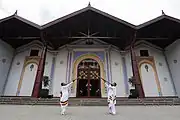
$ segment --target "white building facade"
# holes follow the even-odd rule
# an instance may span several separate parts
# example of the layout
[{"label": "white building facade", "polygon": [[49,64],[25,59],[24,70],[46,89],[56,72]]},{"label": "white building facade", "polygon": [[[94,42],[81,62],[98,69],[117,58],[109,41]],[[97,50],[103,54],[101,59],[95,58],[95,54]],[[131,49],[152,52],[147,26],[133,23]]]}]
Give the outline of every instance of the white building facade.
[{"label": "white building facade", "polygon": [[[74,79],[78,79],[72,86],[70,90],[71,94],[70,97],[107,97],[107,91],[104,82],[99,78],[103,78],[109,82],[117,82],[117,97],[128,97],[130,94],[130,89],[134,89],[129,82],[129,78],[133,76],[132,64],[130,50],[126,45],[126,49],[122,50],[115,44],[111,44],[111,42],[105,42],[99,38],[90,40],[92,44],[88,44],[89,39],[83,38],[85,39],[78,39],[58,47],[56,50],[49,47],[47,51],[44,68],[44,75],[49,78],[48,87],[41,87],[48,89],[48,94],[54,97],[59,97],[60,90],[62,82],[69,83]],[[173,97],[180,96],[180,77],[179,73],[180,69],[180,42],[178,39],[164,48],[142,39],[136,42],[134,49],[136,56],[139,73],[145,97]],[[32,96],[32,94],[36,78],[39,62],[41,58],[43,42],[36,39],[15,48],[1,38],[0,43],[0,96]],[[94,76],[95,74],[100,77]]]}]

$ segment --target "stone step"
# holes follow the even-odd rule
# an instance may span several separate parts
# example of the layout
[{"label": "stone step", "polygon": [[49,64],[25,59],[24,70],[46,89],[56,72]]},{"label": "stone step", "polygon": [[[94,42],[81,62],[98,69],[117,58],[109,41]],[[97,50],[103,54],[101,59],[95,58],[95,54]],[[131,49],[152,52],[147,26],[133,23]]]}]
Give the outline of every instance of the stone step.
[{"label": "stone step", "polygon": [[[117,98],[117,106],[122,105],[180,105],[180,99],[178,98],[151,98],[135,99],[121,98]],[[25,105],[59,105],[59,98],[53,98],[49,99],[41,98],[21,97],[0,97],[0,104],[4,104]],[[107,99],[105,98],[90,98],[92,99],[86,98],[70,98],[69,101],[69,105],[72,106],[107,106]]]},{"label": "stone step", "polygon": [[[35,100],[27,99],[28,100],[24,99],[0,99],[0,101],[12,101],[10,100],[17,101],[59,101],[59,99],[33,99]],[[165,100],[163,99],[159,100],[155,100],[141,99],[127,99],[123,100],[122,98],[122,100],[116,99],[119,101],[180,101],[179,99],[173,99],[169,100],[171,99]],[[93,100],[89,99],[70,99],[68,100],[77,101],[108,101],[105,99],[99,99],[95,100],[91,99]]]}]

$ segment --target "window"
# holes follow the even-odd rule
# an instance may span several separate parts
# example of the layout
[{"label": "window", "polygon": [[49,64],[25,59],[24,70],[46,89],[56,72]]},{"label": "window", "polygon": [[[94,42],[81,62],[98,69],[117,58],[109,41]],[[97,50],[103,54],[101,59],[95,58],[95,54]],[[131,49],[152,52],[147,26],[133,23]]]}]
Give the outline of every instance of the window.
[{"label": "window", "polygon": [[140,50],[140,56],[148,57],[149,55],[148,50]]},{"label": "window", "polygon": [[38,56],[39,50],[31,50],[30,55],[31,56]]}]

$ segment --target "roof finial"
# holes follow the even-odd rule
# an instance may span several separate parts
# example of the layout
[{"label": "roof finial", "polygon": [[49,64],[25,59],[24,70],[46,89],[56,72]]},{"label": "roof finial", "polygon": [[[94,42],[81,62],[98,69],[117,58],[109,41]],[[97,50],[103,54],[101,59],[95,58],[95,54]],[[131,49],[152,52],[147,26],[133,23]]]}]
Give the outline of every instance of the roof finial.
[{"label": "roof finial", "polygon": [[164,11],[162,9],[162,15],[165,15]]},{"label": "roof finial", "polygon": [[91,7],[91,5],[89,1],[88,7]]},{"label": "roof finial", "polygon": [[17,9],[14,14],[15,15],[17,15]]}]

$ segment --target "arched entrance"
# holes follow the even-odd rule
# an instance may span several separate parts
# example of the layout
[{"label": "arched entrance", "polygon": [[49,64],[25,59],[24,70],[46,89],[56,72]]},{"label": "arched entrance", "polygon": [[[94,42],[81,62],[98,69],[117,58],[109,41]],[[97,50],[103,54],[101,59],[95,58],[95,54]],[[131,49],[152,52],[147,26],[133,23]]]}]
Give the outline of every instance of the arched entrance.
[{"label": "arched entrance", "polygon": [[155,63],[153,58],[148,58],[144,59],[143,58],[140,62],[139,60],[139,69],[140,77],[142,84],[145,95],[145,97],[149,97],[160,96],[162,95],[160,84],[157,73]]},{"label": "arched entrance", "polygon": [[97,61],[93,59],[86,59],[82,60],[78,65],[77,70],[77,79],[78,77],[77,86],[77,96],[80,97],[101,97],[101,83],[100,85],[101,81],[100,78],[98,78],[95,74],[99,76],[100,76],[100,67]]}]

